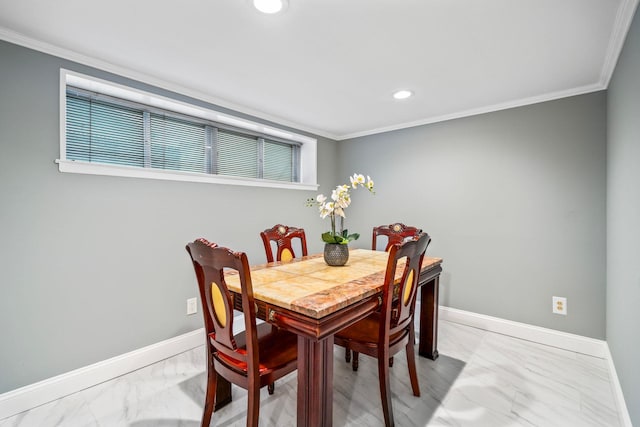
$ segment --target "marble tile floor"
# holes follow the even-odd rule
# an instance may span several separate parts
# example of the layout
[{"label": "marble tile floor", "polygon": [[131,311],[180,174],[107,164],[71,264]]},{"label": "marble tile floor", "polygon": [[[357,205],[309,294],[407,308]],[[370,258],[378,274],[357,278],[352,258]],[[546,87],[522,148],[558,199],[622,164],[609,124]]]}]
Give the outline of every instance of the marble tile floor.
[{"label": "marble tile floor", "polygon": [[[393,367],[391,388],[396,425],[400,427],[478,426],[482,427],[533,426],[550,427],[621,426],[616,408],[610,374],[605,360],[538,344],[441,320],[439,332],[439,358],[435,361],[419,358],[417,362],[422,395],[418,399],[412,395],[403,352],[397,356]],[[205,361],[204,346],[192,350],[15,416],[0,421],[0,427],[99,426],[166,427],[174,426],[197,427],[200,423],[205,380]],[[376,361],[361,355],[359,371],[355,374],[344,360],[343,348],[335,348],[333,426],[384,426],[379,403]],[[276,393],[270,397],[264,388],[261,395],[260,426],[295,426],[297,376],[293,373],[276,383]],[[213,414],[212,425],[230,427],[245,426],[246,391],[233,386],[233,403]]]}]

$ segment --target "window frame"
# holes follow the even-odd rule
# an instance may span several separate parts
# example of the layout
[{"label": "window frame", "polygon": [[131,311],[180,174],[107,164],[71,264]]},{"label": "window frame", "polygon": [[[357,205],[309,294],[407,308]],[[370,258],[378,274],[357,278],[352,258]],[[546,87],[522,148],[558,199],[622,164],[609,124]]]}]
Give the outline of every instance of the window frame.
[{"label": "window frame", "polygon": [[[60,73],[60,158],[55,160],[61,172],[139,178],[220,184],[292,189],[307,190],[317,190],[317,140],[310,137],[217,111],[152,93],[61,68]],[[168,170],[109,164],[94,163],[67,159],[66,152],[66,98],[67,86],[71,86],[84,90],[138,104],[142,104],[153,110],[166,110],[181,116],[205,122],[213,122],[221,129],[243,133],[278,142],[290,142],[298,145],[298,182],[293,182],[172,170]]]}]

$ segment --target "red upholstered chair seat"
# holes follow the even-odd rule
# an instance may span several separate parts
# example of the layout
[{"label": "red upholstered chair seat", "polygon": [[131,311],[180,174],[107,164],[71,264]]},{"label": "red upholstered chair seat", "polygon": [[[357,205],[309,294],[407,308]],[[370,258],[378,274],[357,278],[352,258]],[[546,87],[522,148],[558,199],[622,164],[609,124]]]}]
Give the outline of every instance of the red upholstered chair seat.
[{"label": "red upholstered chair seat", "polygon": [[[289,355],[281,351],[279,347],[270,345],[271,342],[276,342],[287,348],[297,345],[297,336],[274,327],[267,323],[257,324],[258,340],[258,346],[261,347],[259,357],[259,371],[261,375],[265,375],[271,371],[279,369],[284,367],[291,362]],[[247,372],[248,363],[235,359],[220,352],[215,352],[214,357],[221,360],[221,362],[235,369],[240,372]],[[238,347],[237,352],[242,355],[246,355],[246,333],[244,331],[235,335],[235,340]],[[209,338],[215,342],[215,333],[211,333]]]}]

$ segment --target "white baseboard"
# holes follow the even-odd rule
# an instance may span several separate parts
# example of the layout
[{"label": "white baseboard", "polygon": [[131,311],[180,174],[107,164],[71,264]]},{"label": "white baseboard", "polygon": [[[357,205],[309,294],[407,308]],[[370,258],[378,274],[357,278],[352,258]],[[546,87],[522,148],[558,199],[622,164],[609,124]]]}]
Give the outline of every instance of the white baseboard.
[{"label": "white baseboard", "polygon": [[559,331],[475,313],[442,306],[439,306],[440,319],[462,324],[534,342],[601,358],[607,357],[607,347],[605,341]]},{"label": "white baseboard", "polygon": [[621,423],[623,427],[633,427],[631,421],[609,347],[606,341],[600,340],[540,327],[447,307],[439,306],[439,319],[475,327],[485,330],[563,349],[605,359],[609,366],[613,390],[618,412],[621,417]]},{"label": "white baseboard", "polygon": [[[204,343],[203,328],[188,333],[66,373],[5,393],[0,395],[0,420],[109,380],[199,346]],[[621,423],[625,427],[632,427],[629,415],[608,345],[604,341],[484,315],[442,306],[439,306],[440,319],[462,324],[535,342],[585,354],[606,359],[609,364],[618,410],[622,417]]]},{"label": "white baseboard", "polygon": [[631,420],[620,383],[618,377],[610,350],[610,349],[607,343],[606,347],[607,359],[611,376],[613,389],[617,407],[618,413],[621,417],[621,425],[624,427],[633,427]]},{"label": "white baseboard", "polygon": [[197,347],[204,343],[204,328],[197,330],[151,345],[87,366],[29,385],[4,393],[0,395],[0,420],[60,398],[133,371]]}]

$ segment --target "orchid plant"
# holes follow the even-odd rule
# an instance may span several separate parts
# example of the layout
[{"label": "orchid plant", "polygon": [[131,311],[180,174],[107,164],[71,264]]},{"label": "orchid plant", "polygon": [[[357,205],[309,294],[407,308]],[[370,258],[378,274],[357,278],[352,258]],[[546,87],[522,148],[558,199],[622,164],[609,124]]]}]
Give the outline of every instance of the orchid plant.
[{"label": "orchid plant", "polygon": [[[321,219],[329,217],[331,221],[331,230],[322,234],[322,240],[327,243],[346,244],[359,238],[359,233],[349,234],[347,229],[344,228],[345,209],[351,204],[351,200],[350,189],[356,189],[359,187],[367,188],[371,193],[375,194],[373,181],[368,175],[365,182],[365,176],[357,173],[350,177],[350,181],[351,185],[338,185],[332,192],[330,199],[320,193],[315,199],[313,198],[307,199],[306,206],[318,206]],[[336,217],[340,217],[340,224],[339,231],[336,230]]]}]

